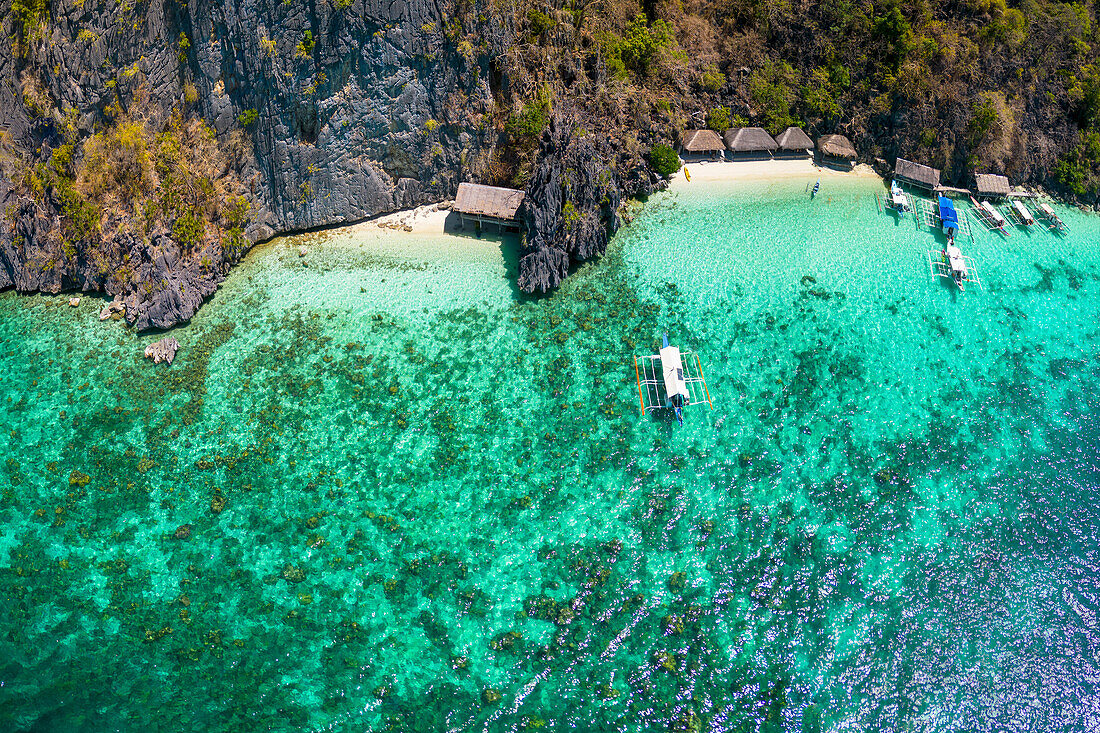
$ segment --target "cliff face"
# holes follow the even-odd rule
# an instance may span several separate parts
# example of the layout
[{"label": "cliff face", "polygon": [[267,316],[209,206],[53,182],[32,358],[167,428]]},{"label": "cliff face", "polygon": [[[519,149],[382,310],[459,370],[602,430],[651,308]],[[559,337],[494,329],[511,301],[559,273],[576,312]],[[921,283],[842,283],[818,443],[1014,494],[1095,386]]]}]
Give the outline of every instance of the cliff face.
[{"label": "cliff face", "polygon": [[[288,3],[277,0],[178,3],[160,0],[119,5],[53,0],[48,12],[22,29],[4,7],[16,54],[0,54],[0,123],[8,128],[9,147],[21,151],[24,166],[43,161],[66,140],[62,132],[68,124],[78,166],[86,152],[80,143],[121,115],[162,121],[173,108],[206,121],[216,134],[222,163],[212,177],[227,191],[243,193],[252,207],[244,233],[251,242],[279,233],[352,221],[450,196],[461,179],[477,177],[486,166],[497,135],[487,113],[492,111],[494,73],[490,59],[507,45],[506,29],[453,0]],[[175,218],[166,215],[146,237],[113,230],[108,221],[101,234],[81,240],[60,226],[63,203],[54,187],[35,200],[20,183],[0,174],[0,193],[4,214],[0,229],[0,287],[13,286],[22,291],[101,290],[126,297],[128,320],[137,327],[168,327],[189,317],[244,251],[207,238],[183,248],[171,236]]]},{"label": "cliff face", "polygon": [[252,243],[279,233],[343,223],[452,196],[463,179],[526,188],[526,238],[518,285],[527,292],[552,290],[578,262],[601,253],[617,227],[620,201],[661,186],[645,156],[685,128],[760,125],[774,133],[795,124],[815,135],[840,131],[852,139],[864,160],[903,156],[942,168],[950,181],[967,186],[974,171],[1001,172],[1094,204],[1100,196],[1100,69],[1093,50],[1100,42],[1096,4],[1033,0],[1025,13],[1000,2],[929,4],[879,0],[856,3],[656,2],[629,0],[403,0],[137,0],[105,5],[82,0],[0,0],[0,13],[13,51],[0,57],[0,285],[25,291],[100,290],[124,299],[127,319],[137,328],[170,326],[190,317]]},{"label": "cliff face", "polygon": [[528,235],[526,251],[520,259],[518,285],[526,292],[545,292],[557,287],[568,274],[571,266],[602,254],[619,225],[618,210],[624,198],[650,193],[663,184],[662,180],[613,137],[588,130],[600,130],[599,122],[575,109],[561,114],[551,122],[541,139],[536,164],[527,188],[525,219]]}]

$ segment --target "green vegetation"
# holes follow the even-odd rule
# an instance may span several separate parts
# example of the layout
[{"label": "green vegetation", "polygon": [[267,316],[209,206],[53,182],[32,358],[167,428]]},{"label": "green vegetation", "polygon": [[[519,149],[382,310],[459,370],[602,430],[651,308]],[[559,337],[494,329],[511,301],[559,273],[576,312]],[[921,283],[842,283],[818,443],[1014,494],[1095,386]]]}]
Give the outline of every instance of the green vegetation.
[{"label": "green vegetation", "polygon": [[202,243],[205,235],[205,226],[203,220],[192,211],[186,209],[175,221],[172,228],[173,239],[185,249],[191,249]]},{"label": "green vegetation", "polygon": [[254,108],[250,108],[242,111],[238,116],[238,122],[243,127],[248,127],[255,123],[258,118],[258,111]]},{"label": "green vegetation", "polygon": [[556,24],[551,17],[537,8],[532,8],[528,10],[527,17],[530,27],[532,35],[537,39],[553,28]]},{"label": "green vegetation", "polygon": [[625,79],[630,70],[644,77],[649,74],[663,52],[670,48],[674,41],[674,32],[672,26],[664,20],[658,20],[649,25],[645,13],[638,13],[628,25],[622,37],[612,34],[605,34],[601,44],[608,70],[617,78]]},{"label": "green vegetation", "polygon": [[970,146],[976,148],[991,135],[999,131],[1002,125],[998,109],[990,95],[984,95],[981,99],[975,103],[972,109],[972,116],[967,128],[967,136]]},{"label": "green vegetation", "polygon": [[1071,151],[1062,156],[1055,167],[1054,174],[1057,181],[1078,196],[1100,193],[1100,132],[1089,131],[1082,134],[1080,143]]},{"label": "green vegetation", "polygon": [[216,178],[226,159],[217,145],[213,131],[198,120],[185,121],[178,111],[162,124],[125,116],[80,143],[71,113],[64,129],[66,141],[54,149],[48,161],[24,169],[17,179],[25,192],[44,202],[48,195],[60,203],[62,248],[68,258],[76,255],[75,243],[94,245],[104,233],[106,222],[144,237],[161,221],[185,250],[203,245],[208,232],[225,233],[238,247],[244,245],[243,228],[247,225],[249,208],[244,198],[229,196]]},{"label": "green vegetation", "polygon": [[178,56],[180,63],[186,63],[191,43],[186,33],[181,31],[178,42]]},{"label": "green vegetation", "polygon": [[301,58],[306,58],[311,56],[315,47],[316,43],[311,30],[306,30],[301,41],[296,46],[295,56]]},{"label": "green vegetation", "polygon": [[712,93],[717,92],[725,85],[727,80],[725,75],[721,72],[716,64],[708,64],[703,70],[700,79],[700,84],[703,89]]},{"label": "green vegetation", "polygon": [[510,118],[506,126],[506,130],[513,141],[531,143],[538,137],[549,122],[552,106],[549,88],[543,87],[539,92],[535,99],[528,101],[519,113]]},{"label": "green vegetation", "polygon": [[708,111],[706,115],[706,127],[719,133],[723,133],[730,129],[731,125],[731,118],[729,109],[725,107],[717,107]]},{"label": "green vegetation", "polygon": [[49,0],[12,0],[10,16],[14,22],[16,35],[14,39],[16,49],[20,56],[25,52],[25,44],[40,35],[41,25],[46,18],[49,10]]},{"label": "green vegetation", "polygon": [[653,147],[650,151],[648,157],[650,163],[654,170],[660,175],[667,178],[677,171],[680,166],[680,160],[678,155],[672,147],[664,144],[660,144]]},{"label": "green vegetation", "polygon": [[563,206],[562,215],[562,219],[567,230],[572,230],[581,219],[581,214],[576,208],[572,201],[566,201]]},{"label": "green vegetation", "polygon": [[794,68],[785,61],[767,63],[752,74],[749,82],[750,96],[757,109],[761,125],[774,135],[790,126],[800,126],[801,122],[792,115],[792,107],[796,100],[795,94],[797,74]]}]

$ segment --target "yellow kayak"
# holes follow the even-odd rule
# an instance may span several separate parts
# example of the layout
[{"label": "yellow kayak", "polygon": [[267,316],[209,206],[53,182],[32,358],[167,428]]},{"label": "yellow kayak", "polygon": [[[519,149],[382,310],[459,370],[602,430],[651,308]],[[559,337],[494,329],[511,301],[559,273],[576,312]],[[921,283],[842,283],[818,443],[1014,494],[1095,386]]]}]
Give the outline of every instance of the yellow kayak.
[{"label": "yellow kayak", "polygon": [[685,165],[684,170],[685,176],[687,181],[690,182],[690,174],[686,166]]}]

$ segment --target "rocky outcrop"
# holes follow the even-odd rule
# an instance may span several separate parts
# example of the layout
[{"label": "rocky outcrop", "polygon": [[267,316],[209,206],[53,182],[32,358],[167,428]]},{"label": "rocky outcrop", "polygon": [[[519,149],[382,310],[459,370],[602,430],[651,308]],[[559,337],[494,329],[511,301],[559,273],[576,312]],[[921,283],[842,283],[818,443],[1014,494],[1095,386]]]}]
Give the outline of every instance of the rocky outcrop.
[{"label": "rocky outcrop", "polygon": [[603,253],[620,224],[618,210],[624,198],[650,193],[663,182],[640,160],[615,148],[613,136],[585,130],[600,130],[599,122],[591,119],[582,120],[579,113],[563,113],[553,119],[541,138],[538,160],[526,191],[524,217],[527,230],[526,253],[520,258],[518,284],[525,293],[545,292],[560,285],[573,265]]},{"label": "rocky outcrop", "polygon": [[170,366],[179,347],[179,343],[174,337],[167,337],[151,344],[146,347],[144,351],[144,357],[151,359],[156,364],[163,362]]}]

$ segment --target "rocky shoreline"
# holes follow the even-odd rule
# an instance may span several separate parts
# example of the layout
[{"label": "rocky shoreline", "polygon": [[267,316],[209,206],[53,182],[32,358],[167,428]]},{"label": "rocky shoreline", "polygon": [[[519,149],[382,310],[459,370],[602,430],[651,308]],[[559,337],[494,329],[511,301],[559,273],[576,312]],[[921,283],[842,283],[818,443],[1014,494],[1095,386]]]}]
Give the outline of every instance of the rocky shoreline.
[{"label": "rocky shoreline", "polygon": [[[528,294],[556,289],[574,266],[602,253],[618,228],[621,204],[667,185],[646,160],[652,147],[673,142],[678,129],[700,124],[705,110],[749,113],[750,67],[739,67],[735,77],[710,68],[696,87],[691,69],[662,80],[657,45],[631,63],[636,86],[622,86],[628,72],[609,65],[623,54],[585,44],[587,30],[556,25],[532,37],[531,22],[499,8],[482,12],[451,0],[425,0],[397,5],[371,0],[303,5],[273,0],[85,8],[82,3],[63,0],[11,27],[14,53],[0,55],[0,286],[26,292],[98,292],[113,297],[133,329],[171,328],[190,319],[252,245],[276,236],[353,223],[452,198],[462,180],[525,188],[524,238],[517,285]],[[866,160],[913,147],[887,134],[898,119],[881,119],[855,138]],[[1044,149],[1045,171],[1069,138],[1061,132]]]}]

